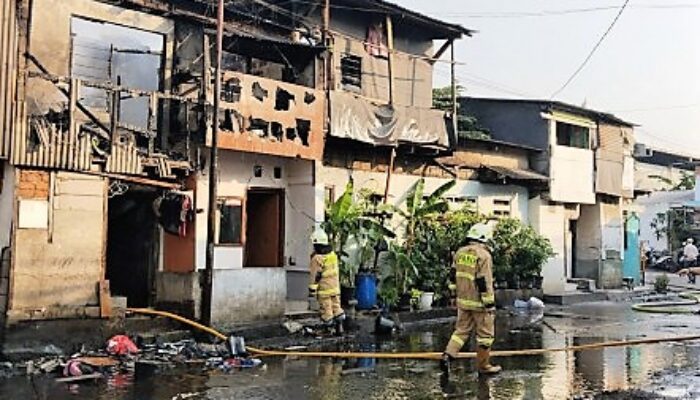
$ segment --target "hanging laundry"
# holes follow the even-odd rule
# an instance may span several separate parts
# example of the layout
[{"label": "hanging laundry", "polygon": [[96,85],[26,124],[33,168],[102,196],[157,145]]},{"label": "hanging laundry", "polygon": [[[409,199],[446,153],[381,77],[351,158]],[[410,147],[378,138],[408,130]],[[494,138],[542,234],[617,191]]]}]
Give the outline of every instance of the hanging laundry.
[{"label": "hanging laundry", "polygon": [[193,202],[190,197],[184,194],[175,192],[169,192],[154,202],[154,209],[161,225],[165,232],[182,237],[186,237],[187,233],[187,225],[194,220]]},{"label": "hanging laundry", "polygon": [[368,53],[373,56],[380,57],[388,57],[387,41],[384,30],[384,26],[383,22],[368,26],[365,48]]}]

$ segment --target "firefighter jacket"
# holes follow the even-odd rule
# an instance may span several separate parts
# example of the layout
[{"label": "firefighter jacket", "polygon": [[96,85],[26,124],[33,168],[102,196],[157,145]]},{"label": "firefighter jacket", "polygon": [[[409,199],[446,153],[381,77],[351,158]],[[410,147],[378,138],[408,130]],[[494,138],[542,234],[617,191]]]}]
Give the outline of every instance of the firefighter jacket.
[{"label": "firefighter jacket", "polygon": [[492,272],[493,264],[491,255],[488,249],[484,244],[478,243],[473,243],[459,249],[455,255],[453,266],[456,272],[455,276],[458,308],[468,311],[482,311],[495,306],[495,300],[493,286],[493,277]]},{"label": "firefighter jacket", "polygon": [[310,266],[310,277],[309,288],[313,291],[317,291],[318,297],[325,297],[336,296],[340,294],[339,271],[339,262],[338,257],[334,251],[327,254],[316,254],[312,255]]}]

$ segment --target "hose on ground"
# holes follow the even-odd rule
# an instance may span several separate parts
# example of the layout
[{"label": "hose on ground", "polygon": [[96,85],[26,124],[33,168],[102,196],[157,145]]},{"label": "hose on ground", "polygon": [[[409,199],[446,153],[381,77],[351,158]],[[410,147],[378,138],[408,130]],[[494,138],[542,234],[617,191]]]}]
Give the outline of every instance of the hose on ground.
[{"label": "hose on ground", "polygon": [[689,292],[683,292],[678,295],[681,298],[687,300],[677,301],[671,301],[647,303],[641,303],[632,305],[632,309],[636,311],[649,313],[672,314],[695,314],[697,310],[680,307],[688,307],[700,304],[700,292],[696,291],[691,291]]},{"label": "hose on ground", "polygon": [[[360,358],[393,359],[438,360],[442,357],[443,352],[405,352],[389,353],[367,352],[337,352],[293,351],[265,350],[252,347],[246,347],[255,356],[270,356],[310,358],[333,358],[356,359]],[[582,351],[614,347],[622,347],[651,344],[700,340],[700,335],[681,336],[660,338],[649,338],[606,342],[573,346],[543,349],[503,350],[490,352],[493,357],[531,356],[557,352]],[[173,313],[143,308],[128,308],[127,311],[138,314],[167,317],[198,329],[222,340],[227,340],[227,336],[216,330]],[[477,353],[471,352],[459,353],[458,358],[462,359],[475,358]]]}]

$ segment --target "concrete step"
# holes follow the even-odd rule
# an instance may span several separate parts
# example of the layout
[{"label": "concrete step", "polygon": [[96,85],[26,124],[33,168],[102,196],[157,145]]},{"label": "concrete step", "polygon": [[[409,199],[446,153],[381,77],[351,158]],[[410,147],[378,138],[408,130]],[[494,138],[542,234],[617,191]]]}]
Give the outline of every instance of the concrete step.
[{"label": "concrete step", "polygon": [[569,293],[551,294],[544,295],[543,301],[546,303],[566,306],[581,303],[601,301],[605,301],[609,298],[605,292],[567,292]]}]

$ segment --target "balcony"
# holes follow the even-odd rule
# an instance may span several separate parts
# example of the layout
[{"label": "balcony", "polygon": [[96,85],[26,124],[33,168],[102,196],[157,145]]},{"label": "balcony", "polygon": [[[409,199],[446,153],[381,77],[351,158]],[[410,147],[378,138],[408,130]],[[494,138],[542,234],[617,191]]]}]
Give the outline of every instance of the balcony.
[{"label": "balcony", "polygon": [[321,160],[323,155],[324,115],[326,102],[324,92],[319,90],[262,77],[235,72],[227,71],[223,74],[223,80],[221,98],[219,147],[224,149],[312,160]]}]

